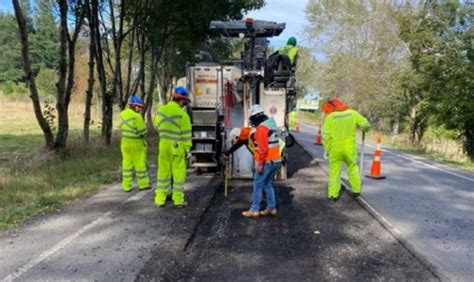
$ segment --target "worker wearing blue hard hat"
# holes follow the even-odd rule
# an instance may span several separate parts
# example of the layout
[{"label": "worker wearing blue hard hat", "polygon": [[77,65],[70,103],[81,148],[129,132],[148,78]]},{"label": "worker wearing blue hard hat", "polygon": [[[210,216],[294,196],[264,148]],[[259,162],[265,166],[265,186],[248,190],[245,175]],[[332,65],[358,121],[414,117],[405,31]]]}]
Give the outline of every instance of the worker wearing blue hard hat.
[{"label": "worker wearing blue hard hat", "polygon": [[140,113],[144,106],[141,98],[137,96],[131,96],[128,101],[127,106],[120,114],[119,121],[119,127],[121,131],[121,142],[122,164],[122,187],[123,191],[128,192],[132,190],[133,175],[134,171],[137,177],[138,187],[141,190],[150,189],[149,180],[146,165],[146,155],[147,151],[146,134],[146,126],[142,116]]},{"label": "worker wearing blue hard hat", "polygon": [[189,94],[185,87],[178,86],[174,90],[168,103],[159,107],[154,121],[154,125],[158,132],[159,136],[159,143],[158,166],[157,184],[155,192],[155,204],[160,207],[165,206],[168,190],[172,188],[172,201],[176,207],[183,207],[187,205],[184,195],[184,186],[186,175],[186,157],[190,151],[192,144],[192,129],[189,115],[182,109],[187,103],[189,98]]}]

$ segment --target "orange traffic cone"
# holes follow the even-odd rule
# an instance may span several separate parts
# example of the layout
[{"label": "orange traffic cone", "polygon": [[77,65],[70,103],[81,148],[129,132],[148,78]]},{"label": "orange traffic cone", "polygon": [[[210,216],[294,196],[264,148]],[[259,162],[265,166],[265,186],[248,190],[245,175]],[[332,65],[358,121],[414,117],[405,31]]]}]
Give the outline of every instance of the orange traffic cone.
[{"label": "orange traffic cone", "polygon": [[296,124],[295,132],[300,132],[300,125],[301,124],[297,123]]},{"label": "orange traffic cone", "polygon": [[374,158],[372,164],[371,171],[369,175],[365,175],[366,177],[379,180],[381,179],[385,179],[386,177],[381,175],[381,137],[377,137],[377,146],[374,154]]},{"label": "orange traffic cone", "polygon": [[317,133],[315,139],[315,143],[313,144],[318,145],[322,145],[321,134],[321,125],[319,125]]}]

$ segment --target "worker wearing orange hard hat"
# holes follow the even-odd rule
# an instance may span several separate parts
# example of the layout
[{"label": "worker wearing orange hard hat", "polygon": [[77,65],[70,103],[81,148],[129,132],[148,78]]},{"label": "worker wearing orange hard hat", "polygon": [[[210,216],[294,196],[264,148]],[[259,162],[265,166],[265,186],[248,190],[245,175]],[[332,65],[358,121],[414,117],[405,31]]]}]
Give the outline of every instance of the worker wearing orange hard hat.
[{"label": "worker wearing orange hard hat", "polygon": [[328,155],[329,167],[328,196],[330,200],[338,200],[341,184],[341,169],[344,162],[347,166],[347,172],[350,185],[354,196],[360,195],[361,191],[361,181],[359,171],[357,164],[357,148],[355,136],[356,129],[361,128],[365,133],[370,129],[370,125],[366,118],[356,111],[351,109],[338,98],[333,98],[323,104],[322,110],[326,115],[323,127],[323,145],[325,153]]}]

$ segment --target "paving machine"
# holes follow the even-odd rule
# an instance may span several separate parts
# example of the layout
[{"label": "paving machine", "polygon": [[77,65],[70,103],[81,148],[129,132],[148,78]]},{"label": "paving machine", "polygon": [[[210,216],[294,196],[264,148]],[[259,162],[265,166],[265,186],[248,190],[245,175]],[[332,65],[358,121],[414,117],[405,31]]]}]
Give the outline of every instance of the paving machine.
[{"label": "paving machine", "polygon": [[[245,48],[241,55],[241,60],[217,63],[201,63],[187,67],[186,83],[191,95],[191,116],[193,132],[192,162],[191,166],[201,172],[223,172],[223,151],[231,145],[229,133],[232,128],[240,128],[248,125],[248,112],[250,107],[255,104],[263,105],[266,114],[270,117],[274,117],[280,130],[280,138],[286,141],[286,146],[291,146],[294,140],[288,131],[288,120],[287,116],[290,99],[295,96],[294,65],[290,65],[288,58],[277,53],[267,56],[268,44],[267,38],[279,35],[285,28],[285,23],[279,23],[267,21],[258,21],[249,18],[245,20],[225,22],[219,21],[212,21],[209,27],[226,37],[234,37],[246,39]],[[253,173],[254,165],[253,157],[247,149],[243,147],[233,154],[228,174],[232,178],[251,178]],[[286,179],[286,165],[283,164],[279,178]],[[288,160],[288,156],[284,153],[284,159]]]}]

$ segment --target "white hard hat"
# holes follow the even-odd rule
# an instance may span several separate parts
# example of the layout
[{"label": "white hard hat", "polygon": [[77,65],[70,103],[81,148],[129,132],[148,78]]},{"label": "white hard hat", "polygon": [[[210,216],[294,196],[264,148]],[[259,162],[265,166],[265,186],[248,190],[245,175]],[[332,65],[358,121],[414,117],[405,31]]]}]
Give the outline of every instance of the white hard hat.
[{"label": "white hard hat", "polygon": [[252,105],[250,109],[250,117],[251,117],[260,113],[264,113],[265,110],[264,109],[261,105],[257,104],[253,105]]},{"label": "white hard hat", "polygon": [[240,136],[241,129],[239,128],[234,128],[229,132],[229,136],[231,140],[235,139],[235,138]]}]

